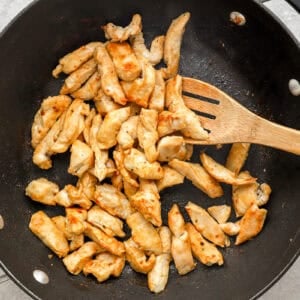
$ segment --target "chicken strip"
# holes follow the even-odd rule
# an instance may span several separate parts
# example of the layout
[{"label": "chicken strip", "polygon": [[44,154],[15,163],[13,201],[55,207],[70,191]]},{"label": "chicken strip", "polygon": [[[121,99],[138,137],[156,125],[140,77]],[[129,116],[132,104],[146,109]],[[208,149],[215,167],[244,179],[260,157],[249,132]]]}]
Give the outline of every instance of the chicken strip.
[{"label": "chicken strip", "polygon": [[147,258],[147,257],[142,249],[136,244],[132,238],[127,239],[129,240],[124,241],[124,245],[126,250],[126,259],[129,263],[132,269],[137,272],[141,273],[146,274],[152,269],[155,263],[155,256],[156,255],[152,254]]},{"label": "chicken strip", "polygon": [[162,112],[164,108],[165,102],[165,83],[162,70],[155,70],[155,84],[153,92],[149,100],[149,109],[153,109],[159,112]]},{"label": "chicken strip", "polygon": [[85,224],[84,222],[87,218],[87,212],[85,209],[72,207],[73,208],[66,208],[66,230],[70,233],[76,235],[78,235],[84,232],[85,228]]},{"label": "chicken strip", "polygon": [[115,68],[117,74],[120,79],[126,81],[132,81],[136,79],[140,75],[141,71],[141,67],[130,45],[126,42],[110,42],[106,44],[106,48],[113,61]]},{"label": "chicken strip", "polygon": [[156,185],[154,181],[150,180],[140,179],[140,183],[139,190],[130,198],[130,202],[131,206],[141,213],[146,220],[150,222],[155,226],[161,226],[162,224],[161,209],[160,196]]},{"label": "chicken strip", "polygon": [[240,230],[240,221],[238,221],[234,223],[233,222],[229,222],[221,224],[220,225],[221,229],[225,232],[224,233],[230,236],[233,236],[238,234]]},{"label": "chicken strip", "polygon": [[239,245],[256,236],[260,233],[263,227],[267,213],[267,209],[260,209],[256,204],[252,204],[247,210],[245,214],[242,218],[239,223],[240,227],[240,230],[236,238],[236,240],[235,245]]},{"label": "chicken strip", "polygon": [[158,124],[157,128],[158,132],[160,138],[161,137],[168,135],[177,131],[183,130],[187,125],[185,119],[185,118],[182,114],[178,113],[173,113],[169,111],[163,111],[159,114],[158,119]]},{"label": "chicken strip", "polygon": [[130,114],[130,109],[129,107],[125,107],[108,113],[105,117],[97,134],[97,138],[99,143],[99,148],[102,149],[108,149],[112,147],[117,144],[117,136],[121,127],[122,123],[126,121],[129,118]]},{"label": "chicken strip", "polygon": [[76,251],[64,257],[63,262],[65,266],[70,273],[74,275],[78,275],[83,269],[87,262],[91,260],[93,256],[100,252],[104,251],[98,244],[92,241],[89,241],[84,244]]},{"label": "chicken strip", "polygon": [[38,179],[31,181],[27,186],[25,190],[25,194],[33,200],[47,205],[56,205],[55,197],[56,195],[59,191],[59,186],[56,184],[50,181],[45,178],[38,178]]},{"label": "chicken strip", "polygon": [[144,153],[134,148],[127,150],[123,153],[125,153],[124,164],[127,170],[134,173],[135,174],[143,179],[158,180],[164,177],[163,169],[159,163],[157,162],[150,163],[146,158],[146,157]]},{"label": "chicken strip", "polygon": [[127,103],[127,100],[120,84],[118,78],[113,62],[108,53],[106,49],[104,43],[103,45],[98,46],[95,52],[95,59],[98,64],[98,71],[101,77],[101,87],[105,94],[113,98],[114,101],[119,104],[124,105]]},{"label": "chicken strip", "polygon": [[158,157],[158,152],[156,148],[156,143],[158,140],[157,125],[158,117],[158,113],[156,110],[146,109],[142,108],[140,113],[139,120],[137,128],[137,136],[139,143],[140,147],[143,149],[147,160],[151,163],[156,161]]},{"label": "chicken strip", "polygon": [[84,124],[84,128],[82,133],[83,135],[84,141],[90,146],[91,146],[90,133],[92,125],[93,120],[97,113],[96,112],[95,108],[91,108],[89,113],[85,119]]},{"label": "chicken strip", "polygon": [[205,240],[202,236],[200,232],[196,230],[194,226],[190,223],[186,223],[186,229],[188,232],[191,244],[192,251],[194,256],[202,263],[208,266],[210,266],[214,264],[223,265],[224,262],[222,254],[217,248],[215,245]]},{"label": "chicken strip", "polygon": [[85,172],[78,180],[76,186],[78,189],[82,191],[82,192],[88,199],[93,200],[95,189],[96,184],[97,182],[97,178],[88,172]]},{"label": "chicken strip", "polygon": [[63,95],[67,94],[72,93],[79,89],[95,72],[97,69],[97,65],[96,61],[92,58],[85,63],[76,70],[69,75],[65,80],[63,85],[59,93]]},{"label": "chicken strip", "polygon": [[156,182],[157,187],[159,192],[166,188],[179,184],[183,183],[184,181],[184,176],[178,172],[174,169],[168,166],[163,166],[164,173],[164,177]]},{"label": "chicken strip", "polygon": [[177,204],[173,204],[172,208],[168,213],[168,224],[172,234],[171,253],[177,270],[180,275],[184,275],[190,272],[194,269],[196,265],[193,258],[188,233],[185,229],[185,223],[183,217],[178,208]]},{"label": "chicken strip", "polygon": [[124,27],[119,26],[112,24],[114,23],[109,23],[101,27],[104,30],[105,36],[108,40],[110,40],[114,42],[122,42],[128,40],[130,37],[135,35],[141,32],[142,28],[142,19],[140,15],[138,14],[134,14],[131,21],[128,26]]},{"label": "chicken strip", "polygon": [[220,247],[229,246],[230,242],[227,236],[225,235],[220,226],[207,212],[206,210],[199,206],[189,201],[185,208],[193,224],[198,231],[207,239]]},{"label": "chicken strip", "polygon": [[65,257],[69,251],[69,247],[68,242],[63,232],[58,229],[53,221],[42,211],[38,211],[31,216],[31,219],[29,224],[29,228],[32,232],[34,234],[49,248],[59,257]]},{"label": "chicken strip", "polygon": [[113,186],[105,183],[106,184],[98,185],[97,184],[94,196],[96,204],[98,205],[112,215],[120,218],[125,219],[130,216],[133,212],[133,210],[128,200],[125,195],[118,190]]},{"label": "chicken strip", "polygon": [[143,217],[139,212],[135,212],[128,217],[126,221],[131,230],[132,238],[137,245],[144,250],[146,254],[150,254],[155,253],[153,254],[157,255],[161,254],[162,250],[162,243],[160,237],[158,233],[152,224]]},{"label": "chicken strip", "polygon": [[121,148],[126,149],[132,148],[137,138],[137,128],[139,121],[139,116],[130,116],[121,126],[120,130],[117,136],[117,141]]},{"label": "chicken strip", "polygon": [[164,61],[168,67],[164,69],[165,73],[165,78],[169,78],[173,77],[177,74],[179,66],[180,54],[180,50],[183,37],[185,30],[186,25],[189,20],[190,16],[190,12],[185,12],[171,22],[171,23],[166,34],[164,46]]},{"label": "chicken strip", "polygon": [[111,215],[96,205],[94,205],[88,212],[87,217],[87,221],[93,225],[99,228],[105,233],[109,236],[116,236],[123,237],[125,236],[125,232],[123,230],[123,222],[119,219],[118,218]]},{"label": "chicken strip", "polygon": [[215,198],[223,196],[223,190],[220,184],[212,177],[206,171],[200,164],[191,163],[182,161],[177,159],[173,159],[173,160],[169,162],[169,167],[170,166],[188,179],[191,180],[194,185],[209,196],[211,198]]},{"label": "chicken strip", "polygon": [[231,212],[231,206],[225,205],[217,205],[215,206],[211,206],[207,208],[207,210],[209,213],[219,224],[226,223],[230,216]]},{"label": "chicken strip", "polygon": [[71,102],[71,98],[63,95],[48,97],[44,99],[39,109],[35,115],[31,130],[31,144],[34,149],[43,139],[56,121],[69,106]]},{"label": "chicken strip", "polygon": [[98,91],[97,95],[94,98],[95,108],[96,106],[97,111],[100,115],[104,116],[108,113],[114,110],[121,108],[122,106],[114,101],[111,97],[105,94],[101,88]]},{"label": "chicken strip", "polygon": [[90,59],[93,55],[96,47],[97,47],[102,43],[96,42],[91,42],[81,47],[70,53],[69,53],[59,60],[59,64],[56,67],[52,72],[52,75],[57,78],[60,73],[63,72],[66,74],[70,74],[71,73],[77,69],[84,63]]}]

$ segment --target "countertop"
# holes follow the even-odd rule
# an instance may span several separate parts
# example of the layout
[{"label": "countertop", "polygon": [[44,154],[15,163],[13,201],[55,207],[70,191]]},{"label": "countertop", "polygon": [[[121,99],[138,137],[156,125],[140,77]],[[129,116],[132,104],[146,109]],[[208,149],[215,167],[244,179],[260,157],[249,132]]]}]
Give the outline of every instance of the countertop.
[{"label": "countertop", "polygon": [[[300,299],[300,258],[298,258],[292,266],[277,283],[262,296],[261,295],[260,300],[278,300],[283,299],[296,300]],[[267,7],[277,15],[284,22],[294,35],[300,42],[300,14],[295,11],[285,0],[272,0],[270,1],[260,1]],[[0,32],[9,23],[11,19],[30,3],[33,1],[31,0],[0,0]],[[10,280],[0,268],[0,300],[30,300],[31,298],[20,289],[15,283]]]}]

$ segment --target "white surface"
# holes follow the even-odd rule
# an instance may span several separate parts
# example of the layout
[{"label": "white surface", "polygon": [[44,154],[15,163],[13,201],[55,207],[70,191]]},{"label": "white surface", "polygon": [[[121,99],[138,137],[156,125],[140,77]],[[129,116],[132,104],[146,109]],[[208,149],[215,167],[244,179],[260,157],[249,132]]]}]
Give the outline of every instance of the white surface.
[{"label": "white surface", "polygon": [[[296,300],[300,300],[300,257],[283,277],[269,290],[259,299],[263,300],[282,300],[280,299]],[[266,6],[278,15],[294,34],[300,42],[300,15],[282,0],[273,0],[265,3]],[[33,0],[0,0],[0,32],[10,20]],[[0,268],[0,300],[30,300],[31,298],[26,294],[10,280],[5,276],[3,271]]]}]

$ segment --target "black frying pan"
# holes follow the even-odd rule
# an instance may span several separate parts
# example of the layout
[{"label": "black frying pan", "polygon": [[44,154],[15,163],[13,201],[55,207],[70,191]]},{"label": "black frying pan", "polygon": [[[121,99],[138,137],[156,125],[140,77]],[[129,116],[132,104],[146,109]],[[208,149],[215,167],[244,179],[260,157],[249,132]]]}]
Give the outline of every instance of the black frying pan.
[{"label": "black frying pan", "polygon": [[[263,232],[255,239],[239,247],[232,247],[222,250],[225,260],[225,266],[206,268],[199,263],[195,271],[180,278],[172,265],[168,286],[162,294],[155,296],[148,291],[145,277],[132,271],[127,266],[120,279],[111,279],[100,285],[93,278],[69,275],[58,258],[48,259],[49,250],[27,229],[31,213],[44,208],[49,215],[56,215],[63,211],[59,208],[47,208],[32,202],[24,196],[24,187],[34,178],[44,176],[63,185],[76,180],[65,172],[69,154],[56,156],[54,160],[54,167],[48,172],[41,171],[31,163],[30,125],[42,99],[47,96],[57,94],[62,80],[53,80],[50,73],[60,56],[91,40],[104,39],[99,26],[109,21],[126,25],[134,12],[142,13],[145,36],[148,41],[156,35],[165,32],[171,20],[184,11],[191,11],[192,18],[187,27],[183,42],[180,73],[185,76],[195,77],[214,84],[260,115],[284,125],[300,129],[300,100],[291,95],[287,87],[290,78],[300,79],[300,56],[299,46],[275,20],[258,4],[253,1],[215,0],[204,1],[194,0],[179,1],[171,0],[132,1],[116,0],[105,1],[97,0],[84,1],[76,0],[40,0],[27,9],[2,35],[0,41],[0,92],[1,98],[0,121],[0,141],[1,202],[0,211],[6,225],[0,232],[0,254],[1,264],[12,278],[35,299],[139,299],[143,298],[170,299],[198,298],[211,299],[247,299],[258,296],[274,283],[298,256],[300,243],[299,232],[300,190],[300,157],[260,146],[253,146],[245,168],[261,180],[269,183],[274,191],[267,207],[269,212]],[[206,207],[212,204],[230,203],[230,189],[226,188],[226,196],[217,200],[211,200],[187,182],[183,186],[167,189],[162,195],[164,218],[173,201],[182,207],[189,199]],[[238,10],[246,16],[247,22],[245,26],[239,27],[229,22],[229,13]],[[32,273],[36,268],[49,274],[50,282],[44,286],[33,279]],[[205,149],[219,161],[224,161],[229,146],[225,146],[220,151],[211,146]],[[194,160],[198,159],[200,147],[195,150]]]}]

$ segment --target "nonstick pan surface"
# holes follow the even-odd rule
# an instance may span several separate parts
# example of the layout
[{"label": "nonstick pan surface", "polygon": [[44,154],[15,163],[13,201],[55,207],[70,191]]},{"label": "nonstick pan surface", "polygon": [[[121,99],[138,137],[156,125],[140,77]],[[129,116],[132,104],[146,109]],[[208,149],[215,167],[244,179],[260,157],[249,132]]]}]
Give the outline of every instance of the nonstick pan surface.
[{"label": "nonstick pan surface", "polygon": [[[55,156],[53,168],[47,172],[39,170],[31,162],[30,129],[33,117],[44,97],[57,94],[63,79],[54,80],[51,76],[51,71],[61,56],[87,42],[105,39],[99,27],[109,21],[126,25],[134,12],[142,14],[145,37],[148,42],[156,35],[165,33],[170,21],[184,11],[190,11],[192,16],[185,33],[182,48],[180,74],[210,82],[240,101],[244,105],[261,116],[284,125],[300,129],[300,100],[288,91],[288,81],[292,78],[300,79],[300,47],[275,20],[254,1],[213,0],[207,1],[188,0],[184,1],[160,0],[143,1],[133,0],[89,1],[71,0],[41,0],[34,3],[7,28],[0,38],[0,93],[1,97],[0,121],[1,156],[0,165],[0,212],[6,225],[0,232],[0,260],[3,267],[14,280],[35,299],[139,299],[143,298],[168,299],[200,298],[209,299],[248,299],[259,295],[278,279],[299,254],[300,160],[297,156],[253,144],[245,168],[262,182],[268,182],[274,190],[267,207],[268,215],[264,229],[258,237],[238,247],[232,246],[222,251],[226,263],[221,267],[206,267],[198,263],[196,270],[185,276],[179,276],[172,264],[168,286],[162,294],[154,295],[148,291],[146,277],[136,273],[126,266],[121,277],[99,284],[92,277],[72,276],[67,272],[58,258],[49,258],[50,251],[28,229],[29,217],[36,211],[42,209],[52,216],[62,213],[63,209],[43,206],[29,200],[24,194],[25,187],[31,180],[43,176],[60,184],[74,183],[75,179],[66,173],[69,154]],[[188,201],[193,201],[205,207],[216,204],[231,203],[231,190],[225,186],[225,196],[212,201],[186,181],[183,186],[176,186],[165,191],[161,194],[164,220],[172,203],[177,202],[182,209]],[[192,160],[197,161],[199,152],[205,150],[220,162],[224,162],[229,146],[224,146],[221,150],[211,147],[197,147]],[[246,16],[247,22],[245,26],[237,26],[228,20],[231,11],[240,11]],[[35,269],[46,271],[50,280],[48,284],[42,285],[34,280],[32,274]]]}]

